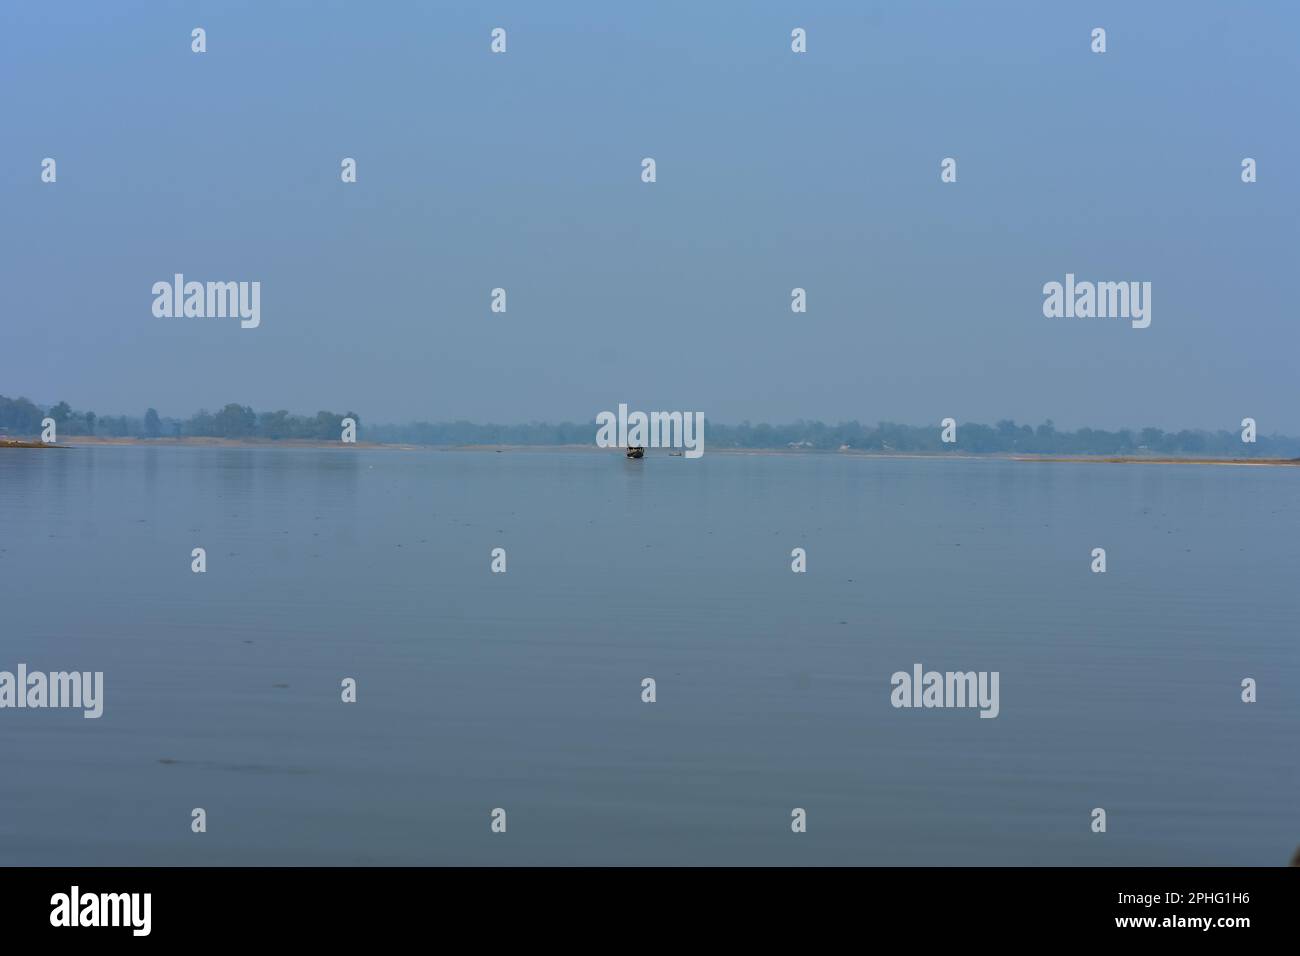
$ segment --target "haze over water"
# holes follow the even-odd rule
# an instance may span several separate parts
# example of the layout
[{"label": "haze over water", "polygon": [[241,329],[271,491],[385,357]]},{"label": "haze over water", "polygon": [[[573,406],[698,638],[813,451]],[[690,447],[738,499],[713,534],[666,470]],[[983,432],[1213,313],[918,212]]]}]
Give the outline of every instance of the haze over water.
[{"label": "haze over water", "polygon": [[[709,454],[696,462],[654,454],[639,463],[602,453],[102,446],[0,454],[0,669],[104,670],[106,702],[99,721],[61,710],[0,711],[0,864],[1284,864],[1300,842],[1295,735],[1300,724],[1296,523],[1300,497],[1290,469]],[[894,710],[889,676],[918,662],[928,669],[1000,671],[1000,716],[981,720],[976,709]],[[1089,573],[1091,548],[1107,548],[1108,573]],[[508,810],[508,834],[489,832],[492,808]],[[508,573],[489,573],[492,548],[508,550]],[[808,833],[790,833],[791,808],[808,810]],[[207,809],[208,833],[190,833],[191,808]],[[1259,703],[1240,702],[1243,677],[1259,681]],[[192,548],[207,548],[208,573],[190,573]],[[340,703],[342,678],[357,678],[358,703]],[[1089,812],[1107,809],[1108,833],[1091,834]],[[807,549],[808,573],[790,573],[793,547]],[[658,702],[641,703],[641,681],[656,678]]]}]

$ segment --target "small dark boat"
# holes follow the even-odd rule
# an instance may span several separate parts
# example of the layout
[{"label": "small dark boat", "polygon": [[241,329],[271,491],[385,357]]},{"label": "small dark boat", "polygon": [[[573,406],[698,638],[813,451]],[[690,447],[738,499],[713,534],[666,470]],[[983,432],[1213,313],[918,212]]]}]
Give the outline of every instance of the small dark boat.
[{"label": "small dark boat", "polygon": [[643,446],[629,446],[626,453],[626,457],[630,459],[640,459],[644,456],[645,450]]}]

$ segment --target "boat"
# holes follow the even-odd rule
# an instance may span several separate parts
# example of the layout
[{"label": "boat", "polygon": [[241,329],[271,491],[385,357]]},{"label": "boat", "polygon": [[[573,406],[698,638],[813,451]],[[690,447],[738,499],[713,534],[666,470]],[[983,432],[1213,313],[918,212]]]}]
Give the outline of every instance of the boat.
[{"label": "boat", "polygon": [[629,446],[626,452],[626,457],[630,459],[640,459],[644,456],[645,450],[643,446]]}]

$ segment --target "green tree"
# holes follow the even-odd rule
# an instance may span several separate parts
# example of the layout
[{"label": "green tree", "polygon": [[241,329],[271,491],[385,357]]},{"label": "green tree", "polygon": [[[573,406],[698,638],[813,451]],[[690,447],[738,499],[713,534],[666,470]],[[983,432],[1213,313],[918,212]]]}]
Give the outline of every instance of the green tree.
[{"label": "green tree", "polygon": [[251,407],[230,403],[214,416],[214,427],[217,435],[228,438],[241,438],[253,435],[256,428],[256,415]]}]

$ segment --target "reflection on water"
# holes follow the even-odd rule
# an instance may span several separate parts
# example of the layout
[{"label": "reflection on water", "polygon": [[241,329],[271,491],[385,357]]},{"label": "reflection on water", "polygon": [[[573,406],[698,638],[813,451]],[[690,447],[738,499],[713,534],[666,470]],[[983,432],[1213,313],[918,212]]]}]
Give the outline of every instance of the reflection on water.
[{"label": "reflection on water", "polygon": [[[94,722],[67,711],[0,710],[0,862],[15,864],[618,863],[755,864],[1280,864],[1300,842],[1295,738],[1300,726],[1295,472],[1283,469],[707,454],[697,461],[654,454],[637,463],[615,454],[200,448],[162,446],[0,452],[0,668],[104,670],[105,714]],[[896,710],[889,705],[889,675],[919,662],[929,669],[1001,672],[1001,716],[987,721],[971,710]],[[1108,573],[1089,573],[1091,548],[1107,548]],[[1259,703],[1240,703],[1242,678],[1259,681]],[[508,810],[508,834],[489,832],[492,808]],[[489,573],[492,548],[508,550],[508,573]],[[208,833],[189,832],[191,808],[207,809]],[[791,808],[808,810],[807,834],[790,833]],[[1107,809],[1108,833],[1090,833],[1090,810]],[[192,548],[207,549],[208,573],[190,573]],[[808,573],[790,573],[792,548],[807,549]],[[340,703],[342,678],[357,679],[358,703]],[[657,679],[657,703],[640,702],[644,676]]]}]

